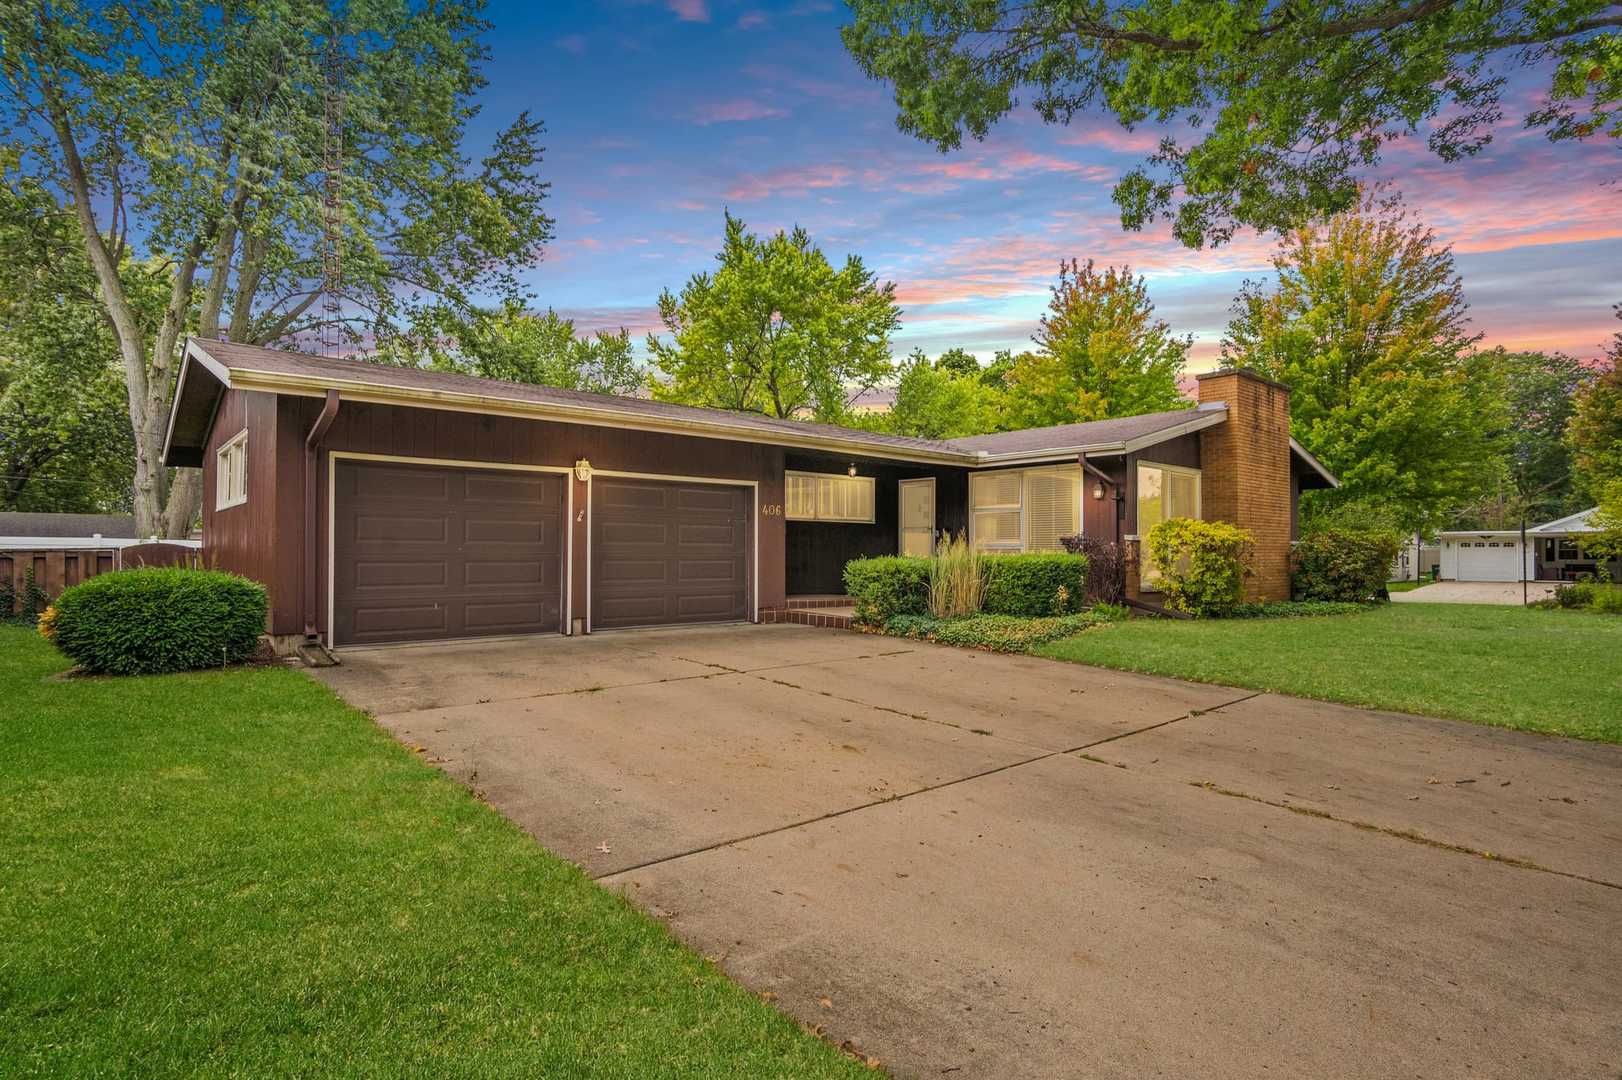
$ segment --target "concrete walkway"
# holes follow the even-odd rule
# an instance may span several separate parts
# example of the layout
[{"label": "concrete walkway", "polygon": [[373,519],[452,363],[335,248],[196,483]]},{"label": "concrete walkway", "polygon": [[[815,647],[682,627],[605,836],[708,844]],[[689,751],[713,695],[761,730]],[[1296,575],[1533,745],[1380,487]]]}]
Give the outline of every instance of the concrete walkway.
[{"label": "concrete walkway", "polygon": [[647,910],[754,991],[906,1077],[1391,1076],[1613,1077],[1622,1072],[1622,749],[1062,664],[789,625],[660,631],[346,652],[322,678],[554,849]]},{"label": "concrete walkway", "polygon": [[[1442,603],[1511,605],[1520,606],[1523,602],[1522,583],[1440,581],[1413,590],[1391,593],[1391,601],[1398,603]],[[1526,588],[1525,596],[1534,601],[1553,595],[1557,582],[1528,582]]]}]

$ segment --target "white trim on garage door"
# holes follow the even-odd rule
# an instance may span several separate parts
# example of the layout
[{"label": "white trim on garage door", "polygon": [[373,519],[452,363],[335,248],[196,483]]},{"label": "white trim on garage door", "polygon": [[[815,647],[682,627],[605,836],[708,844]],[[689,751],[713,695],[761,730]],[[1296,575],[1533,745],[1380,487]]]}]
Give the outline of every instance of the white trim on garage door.
[{"label": "white trim on garage door", "polygon": [[751,528],[749,600],[750,622],[759,623],[758,581],[759,577],[759,537],[760,533],[759,482],[754,480],[742,480],[672,474],[658,474],[612,470],[603,470],[593,468],[587,478],[585,567],[586,581],[586,605],[585,628],[587,633],[592,632],[591,616],[592,516],[592,482],[597,477],[657,480],[667,482],[750,487],[751,491]]},{"label": "white trim on garage door", "polygon": [[1522,580],[1523,570],[1528,579],[1536,579],[1535,559],[1531,542],[1522,550],[1518,536],[1510,535],[1443,537],[1441,555],[1441,576],[1448,580],[1494,582],[1516,582]]},{"label": "white trim on garage door", "polygon": [[[340,459],[376,462],[389,462],[483,470],[505,470],[572,474],[572,468],[566,467],[378,454],[353,451],[329,451],[327,459],[326,539],[327,615],[327,646],[336,649],[340,644],[335,639],[336,615],[335,603],[336,559],[336,464]],[[564,575],[562,604],[564,613],[562,634],[572,633],[572,573],[574,560],[572,556],[573,484],[566,475],[565,489],[566,495],[563,546]]]}]

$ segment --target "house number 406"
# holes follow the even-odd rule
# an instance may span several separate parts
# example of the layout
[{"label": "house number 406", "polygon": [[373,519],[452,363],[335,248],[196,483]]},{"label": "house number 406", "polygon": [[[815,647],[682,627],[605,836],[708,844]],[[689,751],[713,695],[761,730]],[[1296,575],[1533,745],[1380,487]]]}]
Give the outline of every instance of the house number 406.
[{"label": "house number 406", "polygon": [[762,506],[761,511],[764,516],[782,516],[783,512],[783,508],[781,504],[766,504]]}]

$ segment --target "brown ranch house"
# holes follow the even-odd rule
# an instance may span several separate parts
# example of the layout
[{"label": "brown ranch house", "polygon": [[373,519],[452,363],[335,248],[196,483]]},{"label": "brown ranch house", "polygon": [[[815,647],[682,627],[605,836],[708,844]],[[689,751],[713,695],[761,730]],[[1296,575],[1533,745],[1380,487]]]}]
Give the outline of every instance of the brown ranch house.
[{"label": "brown ranch house", "polygon": [[938,534],[963,532],[983,551],[1057,551],[1060,536],[1084,532],[1131,544],[1163,516],[1194,516],[1231,521],[1253,531],[1258,544],[1252,598],[1288,598],[1288,560],[1300,490],[1333,486],[1336,480],[1288,436],[1289,390],[1244,369],[1199,376],[1198,407],[1172,412],[942,441],[882,435],[820,424],[402,368],[194,339],[186,348],[169,421],[164,462],[205,469],[204,561],[263,582],[270,593],[269,634],[282,648],[316,640],[337,646],[763,619],[798,597],[840,593],[845,561],[863,555],[928,552]]}]

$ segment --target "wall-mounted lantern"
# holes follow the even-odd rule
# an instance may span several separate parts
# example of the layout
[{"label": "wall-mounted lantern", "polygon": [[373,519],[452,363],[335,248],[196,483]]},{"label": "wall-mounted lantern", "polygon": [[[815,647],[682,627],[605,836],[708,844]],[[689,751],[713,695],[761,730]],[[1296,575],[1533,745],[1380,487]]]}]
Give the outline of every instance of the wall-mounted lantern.
[{"label": "wall-mounted lantern", "polygon": [[1095,482],[1092,493],[1092,497],[1096,500],[1102,500],[1105,496],[1104,485],[1100,482]]},{"label": "wall-mounted lantern", "polygon": [[853,477],[857,477],[857,467],[855,463],[851,463],[848,468],[848,476]]},{"label": "wall-mounted lantern", "polygon": [[574,469],[574,474],[577,480],[583,483],[588,482],[592,474],[592,466],[588,459],[584,458],[580,458],[575,462]]}]

